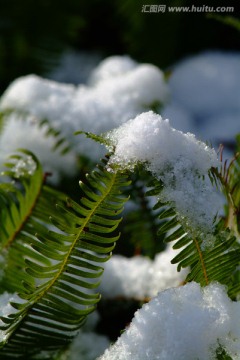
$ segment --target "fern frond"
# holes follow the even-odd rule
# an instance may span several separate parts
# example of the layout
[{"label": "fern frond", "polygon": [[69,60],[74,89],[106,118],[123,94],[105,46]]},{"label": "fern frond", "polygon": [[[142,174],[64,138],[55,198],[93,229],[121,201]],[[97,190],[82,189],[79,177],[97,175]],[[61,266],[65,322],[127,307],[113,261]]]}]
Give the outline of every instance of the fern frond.
[{"label": "fern frond", "polygon": [[[0,230],[0,249],[8,248],[21,228],[23,223],[27,220],[31,213],[31,210],[35,205],[40,194],[43,183],[43,175],[41,166],[34,155],[28,151],[21,149],[22,155],[17,154],[10,157],[9,162],[4,165],[10,169],[3,172],[2,175],[10,177],[14,183],[0,183],[0,203],[1,207],[0,218],[1,225]],[[21,189],[18,185],[17,180],[18,174],[17,172],[22,170],[15,168],[15,164],[21,159],[25,162],[28,157],[35,165],[34,173],[30,176],[24,176],[24,172],[21,181]],[[23,154],[27,155],[23,159]]]},{"label": "fern frond", "polygon": [[233,224],[235,228],[234,229],[238,238],[240,235],[240,228],[239,224],[240,218],[240,179],[239,181],[240,175],[240,135],[236,136],[237,150],[235,155],[229,163],[229,165],[226,161],[222,169],[222,174],[221,172],[222,181],[225,187],[225,191],[227,194],[228,201],[227,218],[228,223]]},{"label": "fern frond", "polygon": [[26,111],[13,109],[7,109],[0,112],[0,134],[3,130],[7,123],[8,118],[13,114],[17,117],[19,122],[24,122],[29,121],[30,125],[36,126],[40,129],[43,128],[45,138],[50,137],[54,140],[54,144],[52,148],[52,151],[58,150],[60,154],[64,155],[66,153],[70,150],[71,146],[67,139],[62,135],[60,130],[57,129],[53,126],[48,119],[41,119],[36,116],[34,116],[30,113]]},{"label": "fern frond", "polygon": [[[196,236],[186,230],[181,224],[180,220],[175,211],[169,204],[158,201],[154,208],[159,208],[160,212],[159,218],[162,222],[159,227],[159,234],[165,235],[165,242],[174,242],[173,249],[182,249],[178,254],[171,262],[178,265],[178,272],[183,268],[189,267],[189,273],[185,282],[194,281],[198,282],[202,285],[206,285],[213,280],[228,285],[240,261],[240,247],[235,238],[229,230],[222,230],[220,226],[218,230],[213,234],[196,234]],[[158,197],[162,188],[157,183],[155,187],[147,194],[154,194]]]},{"label": "fern frond", "polygon": [[[155,256],[155,255],[164,249],[165,245],[163,242],[163,237],[157,235],[159,224],[159,220],[160,210],[152,208],[152,204],[155,198],[147,197],[145,196],[146,186],[145,184],[149,181],[150,175],[141,169],[137,169],[141,173],[132,174],[131,177],[132,182],[129,191],[131,194],[131,203],[130,208],[126,211],[127,213],[121,225],[121,232],[123,239],[127,237],[129,244],[132,244],[132,253],[126,255],[142,254],[142,255],[150,257],[152,260]],[[121,253],[126,253],[126,247],[124,243],[120,241],[117,245],[117,250],[121,250]],[[127,251],[130,250],[128,245]]]},{"label": "fern frond", "polygon": [[240,152],[233,157],[229,163],[226,159],[222,165],[220,170],[214,168],[210,170],[212,178],[217,185],[217,186],[221,187],[221,192],[225,195],[226,201],[225,228],[229,228],[234,234],[239,239],[239,229],[238,222],[239,218],[240,202],[240,188],[239,184],[240,164],[239,158]]},{"label": "fern frond", "polygon": [[240,289],[240,272],[239,268],[237,268],[234,273],[232,277],[230,282],[229,283],[228,290],[228,294],[230,298],[235,300],[238,299],[239,299]]},{"label": "fern frond", "polygon": [[73,134],[78,135],[84,135],[88,138],[94,140],[96,142],[102,144],[100,145],[104,145],[108,147],[111,147],[111,143],[109,142],[107,138],[106,138],[102,135],[97,135],[93,133],[89,132],[81,131],[77,131]]},{"label": "fern frond", "polygon": [[[17,311],[7,317],[1,318],[3,324],[0,328],[3,340],[1,344],[0,357],[7,359],[33,359],[35,355],[45,351],[43,358],[53,359],[53,353],[66,345],[70,342],[84,322],[87,315],[95,309],[100,297],[95,291],[104,268],[98,265],[108,260],[119,236],[111,234],[117,227],[121,220],[119,216],[127,199],[122,196],[121,189],[130,184],[124,175],[119,173],[111,173],[106,170],[103,163],[98,169],[87,176],[87,184],[80,183],[85,195],[78,204],[61,193],[44,185],[38,162],[35,174],[28,178],[19,178],[19,183],[11,193],[15,198],[16,205],[12,211],[7,195],[4,200],[9,215],[13,210],[18,216],[17,224],[6,225],[3,231],[7,234],[11,233],[11,241],[3,241],[7,250],[6,259],[6,267],[2,282],[3,291],[10,290],[18,292],[19,300],[12,304]],[[14,179],[16,165],[12,157],[7,175]],[[35,181],[38,176],[39,190],[34,189],[35,195],[31,194],[27,195],[33,185],[31,179]]]}]

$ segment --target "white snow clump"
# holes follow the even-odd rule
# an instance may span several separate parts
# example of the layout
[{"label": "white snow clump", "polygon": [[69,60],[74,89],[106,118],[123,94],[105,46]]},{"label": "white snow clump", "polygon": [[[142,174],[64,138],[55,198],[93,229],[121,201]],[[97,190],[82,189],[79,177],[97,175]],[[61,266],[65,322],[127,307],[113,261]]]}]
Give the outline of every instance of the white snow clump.
[{"label": "white snow clump", "polygon": [[170,263],[172,259],[177,253],[170,246],[166,250],[156,255],[155,259],[153,260],[143,256],[137,256],[129,258],[119,255],[113,255],[111,259],[104,265],[104,271],[102,280],[99,289],[100,293],[106,298],[112,298],[122,296],[129,298],[143,299],[146,298],[156,296],[158,292],[174,286],[178,286],[186,278],[188,270],[183,268],[179,273],[177,270],[177,266]]},{"label": "white snow clump", "polygon": [[216,359],[216,351],[220,344],[232,358],[234,360],[238,360],[240,351],[240,329],[239,325],[240,303],[231,301],[228,297],[225,288],[217,283],[201,288],[199,284],[192,282],[182,287],[169,289],[160,293],[141,309],[137,311],[131,324],[112,347],[111,347],[97,360],[191,360],[195,359],[202,360],[211,360]]},{"label": "white snow clump", "polygon": [[[41,78],[35,75],[30,75],[17,79],[11,84],[2,97],[0,104],[1,111],[9,109],[27,112],[37,119],[48,119],[51,125],[65,136],[74,147],[76,152],[94,158],[99,158],[99,144],[94,144],[87,139],[76,137],[72,134],[77,130],[90,131],[97,134],[107,131],[123,123],[132,117],[137,115],[156,102],[164,103],[168,97],[168,90],[162,71],[152,64],[138,64],[128,57],[114,57],[101,64],[96,69],[89,81],[94,83],[90,86],[84,85],[75,86],[67,84],[63,84]],[[27,148],[29,137],[24,136]],[[0,143],[0,149],[4,146]],[[6,121],[5,127],[9,126]],[[18,133],[18,128],[14,131]],[[15,147],[19,145],[15,142]]]},{"label": "white snow clump", "polygon": [[232,52],[208,51],[210,52],[204,52],[195,56],[184,59],[176,65],[169,80],[169,84],[173,102],[182,105],[194,115],[198,117],[213,115],[217,113],[225,113],[228,111],[240,110],[240,54]]},{"label": "white snow clump", "polygon": [[92,72],[90,77],[89,78],[88,83],[91,85],[95,85],[103,81],[114,77],[121,76],[131,71],[137,67],[138,65],[139,64],[128,56],[110,56],[101,62]]},{"label": "white snow clump", "polygon": [[215,150],[206,145],[205,143],[197,140],[193,134],[187,132],[186,134],[171,127],[168,120],[163,120],[160,115],[155,114],[151,111],[139,115],[135,118],[130,120],[121,126],[105,134],[105,137],[109,143],[110,151],[114,146],[114,154],[110,157],[109,164],[109,170],[112,165],[132,170],[138,162],[145,164],[146,169],[153,173],[153,175],[162,180],[164,184],[164,189],[160,196],[164,201],[169,201],[175,207],[178,214],[188,228],[194,228],[204,232],[210,232],[212,228],[214,219],[218,212],[221,208],[222,202],[219,194],[215,192],[208,176],[208,172],[211,167],[217,167],[219,163]]},{"label": "white snow clump", "polygon": [[[214,51],[207,51],[184,59],[173,66],[171,75],[168,82],[171,95],[171,103],[166,106],[162,113],[165,117],[170,118],[176,128],[183,131],[187,128],[188,131],[194,132],[197,136],[209,141],[217,146],[225,141],[228,143],[229,140],[233,142],[235,136],[240,130],[239,124],[240,114],[240,52]],[[172,108],[180,108],[188,114],[189,123],[186,128],[186,119],[179,119],[179,112],[172,111]]]}]

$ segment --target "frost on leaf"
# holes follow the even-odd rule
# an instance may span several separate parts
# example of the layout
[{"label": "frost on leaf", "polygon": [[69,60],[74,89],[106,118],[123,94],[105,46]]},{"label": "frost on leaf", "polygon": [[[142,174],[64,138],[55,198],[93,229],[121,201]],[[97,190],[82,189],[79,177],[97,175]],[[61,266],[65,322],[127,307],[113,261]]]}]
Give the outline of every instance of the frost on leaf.
[{"label": "frost on leaf", "polygon": [[18,160],[12,170],[16,178],[24,177],[33,175],[37,167],[37,165],[32,156],[28,156],[24,159],[22,159]]}]

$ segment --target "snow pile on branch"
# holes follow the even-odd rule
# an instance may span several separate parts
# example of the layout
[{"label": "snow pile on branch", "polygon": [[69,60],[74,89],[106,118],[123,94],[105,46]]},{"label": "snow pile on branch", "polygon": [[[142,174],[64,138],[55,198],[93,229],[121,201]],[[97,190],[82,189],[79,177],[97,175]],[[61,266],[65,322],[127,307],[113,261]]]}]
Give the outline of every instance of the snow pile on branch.
[{"label": "snow pile on branch", "polygon": [[216,284],[211,284],[204,288],[200,288],[200,284],[190,283],[182,287],[170,289],[160,293],[141,309],[137,311],[133,320],[129,327],[121,336],[114,345],[101,356],[98,360],[191,360],[195,359],[202,360],[211,360],[216,359],[216,351],[220,344],[234,360],[238,360],[240,351],[240,336],[239,325],[240,303],[231,301],[228,297],[223,286]]},{"label": "snow pile on branch", "polygon": [[162,180],[164,184],[164,190],[160,195],[162,200],[168,201],[172,204],[187,227],[194,228],[198,228],[202,231],[206,232],[211,230],[213,224],[214,218],[221,207],[221,200],[219,194],[215,193],[208,176],[208,172],[211,167],[217,167],[219,164],[215,150],[209,147],[204,143],[196,139],[194,135],[189,133],[185,134],[172,128],[167,120],[163,120],[160,115],[155,114],[151,111],[142,114],[130,120],[118,128],[106,133],[105,137],[109,143],[109,149],[114,150],[114,154],[110,158],[109,163],[109,167],[119,167],[123,169],[127,168],[131,170],[139,163],[145,164],[146,169],[153,173],[153,175]]},{"label": "snow pile on branch", "polygon": [[[168,97],[168,88],[165,82],[163,74],[156,66],[148,64],[138,64],[128,57],[118,57],[107,60],[96,69],[89,81],[92,85],[88,86],[84,85],[75,86],[67,84],[63,84],[41,78],[34,75],[25,76],[14,81],[5,92],[0,103],[0,111],[11,109],[30,113],[36,120],[48,119],[52,127],[60,131],[74,146],[76,152],[91,157],[99,157],[99,145],[93,143],[87,139],[80,139],[72,134],[78,130],[89,131],[98,134],[112,129],[148,108],[154,103],[164,103]],[[26,147],[28,147],[29,136],[25,137]],[[0,148],[4,149],[5,143],[0,143]],[[14,133],[18,132],[17,126]],[[15,148],[19,146],[16,142]]]},{"label": "snow pile on branch", "polygon": [[127,258],[120,255],[114,255],[104,266],[105,268],[101,284],[99,290],[102,295],[107,298],[113,298],[119,296],[123,296],[127,298],[131,297],[133,298],[142,299],[155,296],[158,292],[171,287],[178,286],[186,278],[187,270],[185,269],[180,272],[177,271],[177,266],[170,263],[172,259],[176,254],[176,251],[172,250],[170,246],[166,250],[157,255],[153,261],[143,256],[136,256],[132,258]]}]

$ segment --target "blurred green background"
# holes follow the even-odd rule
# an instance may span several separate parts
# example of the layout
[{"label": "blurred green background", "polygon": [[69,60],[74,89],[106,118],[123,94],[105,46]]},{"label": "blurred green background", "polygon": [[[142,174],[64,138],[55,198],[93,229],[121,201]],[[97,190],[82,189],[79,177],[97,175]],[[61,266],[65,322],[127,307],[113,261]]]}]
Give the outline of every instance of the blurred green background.
[{"label": "blurred green background", "polygon": [[189,54],[193,54],[206,49],[218,49],[239,50],[239,34],[237,30],[213,19],[202,13],[146,13],[142,12],[142,5],[165,4],[169,6],[234,6],[234,13],[227,14],[223,13],[220,15],[229,15],[239,17],[239,7],[236,1],[214,1],[180,0],[176,1],[158,0],[89,0],[0,0],[0,93],[4,90],[13,79],[22,75],[33,73],[44,75],[57,66],[61,55],[67,47],[80,51],[99,52],[103,58],[108,55],[127,54],[141,62],[149,62],[166,69],[180,59]]}]

